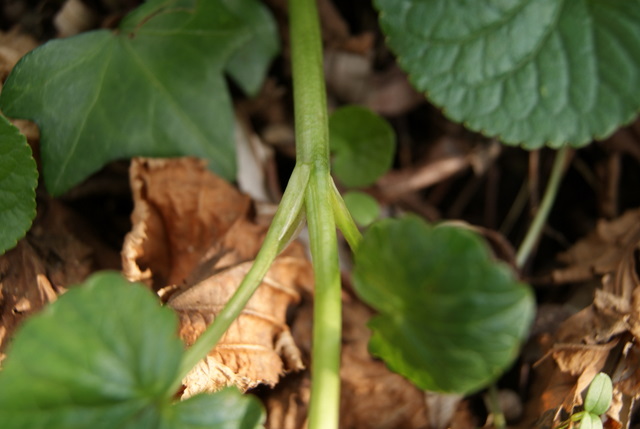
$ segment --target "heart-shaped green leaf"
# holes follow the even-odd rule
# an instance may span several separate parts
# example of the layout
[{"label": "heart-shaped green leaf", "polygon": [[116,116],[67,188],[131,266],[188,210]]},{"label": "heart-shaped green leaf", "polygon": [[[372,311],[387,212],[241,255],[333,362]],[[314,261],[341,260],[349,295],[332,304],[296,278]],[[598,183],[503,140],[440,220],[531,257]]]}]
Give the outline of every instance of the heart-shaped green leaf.
[{"label": "heart-shaped green leaf", "polygon": [[351,187],[362,187],[371,185],[391,167],[395,148],[395,134],[388,122],[368,109],[358,106],[347,106],[336,110],[331,115],[329,121],[330,143],[333,156],[333,171],[336,177],[345,185]]},{"label": "heart-shaped green leaf", "polygon": [[36,213],[35,189],[37,185],[38,172],[35,161],[32,156],[31,150],[23,134],[0,114],[0,254],[15,246],[18,240],[26,234]]},{"label": "heart-shaped green leaf", "polygon": [[[162,307],[150,291],[142,286],[129,283],[117,273],[102,273],[93,276],[82,285],[73,288],[39,314],[26,321],[14,339],[0,373],[0,419],[3,427],[15,429],[34,429],[129,428],[133,429],[178,428],[255,428],[261,419],[260,407],[238,393],[226,393],[218,399],[196,397],[175,407],[171,403],[179,372],[184,346],[177,336],[177,318],[170,309]],[[203,403],[218,407],[212,409],[202,408]]]},{"label": "heart-shaped green leaf", "polygon": [[468,230],[451,226],[430,226],[418,218],[410,217],[399,220],[385,220],[374,224],[369,228],[355,254],[354,285],[359,296],[380,313],[369,322],[372,333],[370,351],[384,360],[391,369],[403,375],[425,390],[466,393],[482,388],[495,379],[513,362],[524,339],[533,316],[534,302],[531,290],[525,285],[516,281],[507,266],[492,259],[484,242],[474,233]]},{"label": "heart-shaped green leaf", "polygon": [[473,1],[451,0],[376,0],[383,29],[402,66],[410,75],[415,88],[423,92],[451,118],[488,135],[500,137],[507,144],[522,144],[528,148],[538,148],[545,144],[556,148],[568,143],[574,146],[586,145],[594,138],[602,138],[610,134],[619,126],[632,120],[640,109],[640,2],[625,0],[481,0]]},{"label": "heart-shaped green leaf", "polygon": [[48,43],[26,55],[13,70],[0,95],[0,105],[6,115],[34,120],[40,126],[42,138],[43,177],[51,194],[61,194],[113,159],[137,156],[167,156],[190,155],[207,159],[212,169],[227,179],[234,180],[236,171],[232,109],[224,74],[226,69],[242,88],[255,93],[270,61],[278,48],[275,26],[265,7],[255,0],[178,0],[168,1],[154,0],[144,4],[124,19],[117,33],[102,30]]}]

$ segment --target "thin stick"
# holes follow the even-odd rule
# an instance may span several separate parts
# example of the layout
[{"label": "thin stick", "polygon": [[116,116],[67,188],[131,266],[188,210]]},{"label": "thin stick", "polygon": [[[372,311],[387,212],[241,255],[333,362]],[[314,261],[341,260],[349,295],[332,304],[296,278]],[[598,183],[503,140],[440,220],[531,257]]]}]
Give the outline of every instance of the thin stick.
[{"label": "thin stick", "polygon": [[556,198],[570,148],[565,146],[557,152],[552,169],[551,176],[548,183],[541,203],[523,241],[518,250],[516,257],[516,264],[518,268],[522,268],[526,262],[530,255],[541,234],[548,217],[551,208]]}]

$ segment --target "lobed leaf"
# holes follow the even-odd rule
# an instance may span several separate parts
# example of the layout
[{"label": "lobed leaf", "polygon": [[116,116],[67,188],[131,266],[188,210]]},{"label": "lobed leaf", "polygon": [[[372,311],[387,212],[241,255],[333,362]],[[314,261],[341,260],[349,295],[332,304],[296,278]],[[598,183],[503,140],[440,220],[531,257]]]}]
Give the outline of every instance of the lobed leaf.
[{"label": "lobed leaf", "polygon": [[35,191],[38,177],[37,167],[29,146],[24,135],[0,114],[0,226],[0,254],[15,246],[18,240],[24,236],[30,227],[36,213]]},{"label": "lobed leaf", "polygon": [[364,187],[372,184],[391,167],[395,148],[395,134],[388,122],[368,109],[358,106],[345,106],[333,112],[329,119],[330,146],[333,157],[333,171],[336,177],[345,185],[351,187]]},{"label": "lobed leaf", "polygon": [[376,0],[382,26],[392,50],[398,55],[401,66],[408,72],[415,87],[423,92],[451,118],[487,135],[500,137],[507,144],[521,144],[530,150],[545,145],[557,148],[567,144],[582,147],[594,138],[605,138],[621,125],[630,122],[640,110],[640,2],[624,0],[481,0],[470,2],[462,0]]},{"label": "lobed leaf", "polygon": [[534,301],[532,292],[527,286],[515,280],[512,272],[504,265],[492,260],[488,250],[480,238],[469,230],[448,226],[432,227],[414,216],[398,220],[385,220],[374,224],[367,231],[355,255],[354,286],[359,296],[380,313],[369,322],[372,333],[370,349],[373,354],[382,358],[392,370],[408,378],[422,389],[438,391],[466,393],[478,390],[497,378],[515,360],[520,345],[524,340],[534,313]]},{"label": "lobed leaf", "polygon": [[136,156],[169,156],[190,155],[207,159],[211,169],[231,181],[235,178],[236,167],[233,131],[233,113],[224,73],[225,69],[242,88],[253,94],[258,89],[270,60],[278,49],[277,35],[273,21],[265,7],[255,0],[230,1],[226,0],[154,0],[142,5],[123,20],[117,32],[101,30],[47,43],[26,55],[12,71],[0,95],[0,106],[6,115],[34,120],[41,129],[43,176],[48,189],[53,194],[61,194],[112,160]]},{"label": "lobed leaf", "polygon": [[149,290],[138,284],[131,284],[117,273],[100,273],[89,278],[83,286],[73,288],[39,314],[27,320],[14,339],[0,373],[0,419],[4,427],[29,429],[132,428],[255,428],[261,419],[260,407],[237,392],[227,392],[218,397],[195,397],[192,401],[171,406],[183,352],[183,343],[177,338],[177,318],[170,309],[161,307],[158,301]]}]

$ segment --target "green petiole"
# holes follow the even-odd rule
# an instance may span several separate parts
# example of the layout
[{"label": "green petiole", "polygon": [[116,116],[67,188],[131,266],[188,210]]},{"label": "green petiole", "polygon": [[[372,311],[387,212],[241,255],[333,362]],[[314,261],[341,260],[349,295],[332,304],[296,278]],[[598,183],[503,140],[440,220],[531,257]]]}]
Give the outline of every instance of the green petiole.
[{"label": "green petiole", "polygon": [[550,178],[545,191],[543,199],[522,243],[517,251],[516,260],[516,266],[521,269],[526,262],[541,234],[553,204],[557,195],[568,155],[570,150],[569,146],[564,146],[557,152],[552,169]]},{"label": "green petiole", "polygon": [[176,382],[176,389],[182,379],[217,343],[232,323],[239,315],[261,282],[277,255],[288,243],[293,237],[302,221],[304,193],[299,191],[305,189],[309,180],[310,170],[307,166],[300,166],[295,168],[290,180],[290,185],[286,189],[278,209],[260,250],[251,268],[232,297],[212,323],[191,347],[185,352],[179,376]]}]

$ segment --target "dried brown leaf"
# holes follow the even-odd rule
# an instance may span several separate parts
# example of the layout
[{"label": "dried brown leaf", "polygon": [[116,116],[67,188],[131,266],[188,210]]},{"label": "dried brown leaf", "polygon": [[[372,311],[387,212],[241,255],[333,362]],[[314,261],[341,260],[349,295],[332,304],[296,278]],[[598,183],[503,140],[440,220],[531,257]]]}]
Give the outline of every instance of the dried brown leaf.
[{"label": "dried brown leaf", "polygon": [[559,256],[559,260],[569,266],[555,270],[552,274],[553,280],[557,283],[577,282],[590,279],[595,275],[602,275],[616,271],[620,262],[638,242],[640,237],[640,209],[626,211],[621,217],[612,221],[600,220],[594,232],[578,242],[570,249]]},{"label": "dried brown leaf", "polygon": [[[298,270],[307,262],[303,258],[290,256],[277,259],[239,317],[231,326],[219,343],[209,354],[206,360],[196,367],[185,379],[185,398],[203,391],[215,391],[226,385],[234,384],[244,390],[255,387],[259,384],[274,385],[285,370],[299,370],[304,368],[299,352],[292,340],[285,322],[287,309],[290,304],[299,300],[295,277],[286,274]],[[251,261],[230,267],[171,297],[167,304],[178,312],[180,319],[180,335],[188,345],[192,344],[213,320],[233,294],[251,266]]]},{"label": "dried brown leaf", "polygon": [[123,272],[130,280],[143,281],[153,285],[156,290],[167,285],[182,285],[200,263],[203,255],[221,240],[238,218],[247,214],[251,201],[222,179],[210,173],[202,161],[190,158],[168,159],[133,159],[130,170],[130,178],[135,206],[132,215],[133,230],[127,235],[123,249]]},{"label": "dried brown leaf", "polygon": [[548,411],[562,408],[567,412],[582,404],[581,394],[597,373],[604,370],[611,374],[614,385],[615,406],[609,410],[608,415],[612,421],[628,421],[631,409],[622,405],[632,402],[639,396],[640,378],[637,361],[636,343],[640,337],[640,284],[637,273],[635,252],[640,242],[640,210],[633,210],[612,221],[600,221],[595,231],[563,254],[561,258],[570,267],[553,272],[553,278],[558,282],[585,280],[598,276],[602,276],[602,289],[596,290],[592,304],[567,319],[559,326],[548,353],[554,360],[538,367],[539,376],[543,380],[532,394],[543,398],[529,406],[538,408],[533,411],[529,411],[528,415],[542,415]]},{"label": "dried brown leaf", "polygon": [[[190,158],[167,160],[134,159],[131,168],[131,180],[134,197],[133,228],[126,238],[122,254],[125,274],[132,280],[142,280],[155,290],[161,291],[169,306],[176,310],[180,320],[180,337],[190,346],[214,319],[235,292],[251,266],[267,231],[267,226],[255,223],[250,217],[253,212],[251,201],[228,183],[209,172],[202,161]],[[231,384],[245,390],[261,384],[273,386],[284,372],[303,369],[299,351],[292,339],[285,321],[288,308],[299,300],[298,288],[311,282],[311,268],[299,243],[293,243],[276,259],[257,291],[217,345],[183,380],[185,387],[183,398],[204,391],[214,391]]]}]

